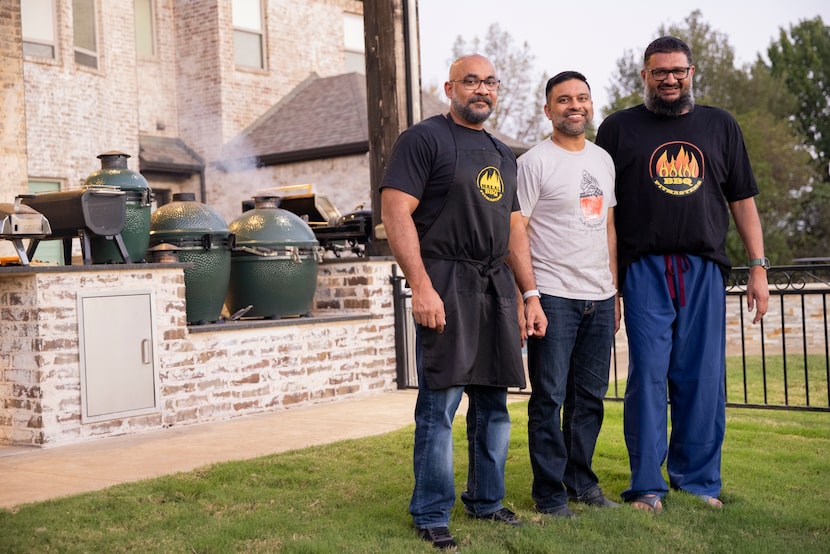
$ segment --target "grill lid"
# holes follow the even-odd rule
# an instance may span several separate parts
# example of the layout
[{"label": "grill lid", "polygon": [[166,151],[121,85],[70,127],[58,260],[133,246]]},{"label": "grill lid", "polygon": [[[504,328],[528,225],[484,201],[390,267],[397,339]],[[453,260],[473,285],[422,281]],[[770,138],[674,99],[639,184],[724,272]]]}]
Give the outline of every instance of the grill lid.
[{"label": "grill lid", "polygon": [[195,201],[195,196],[191,194],[180,193],[173,196],[173,201],[157,209],[151,216],[151,237],[155,240],[184,236],[188,237],[210,233],[225,236],[229,233],[228,226],[216,210],[204,204]]},{"label": "grill lid", "polygon": [[276,207],[276,199],[272,197],[261,196],[255,198],[256,208],[245,212],[228,226],[231,233],[235,234],[237,247],[259,247],[265,249],[281,248],[286,246],[295,247],[315,248],[319,244],[309,225],[294,213]]}]

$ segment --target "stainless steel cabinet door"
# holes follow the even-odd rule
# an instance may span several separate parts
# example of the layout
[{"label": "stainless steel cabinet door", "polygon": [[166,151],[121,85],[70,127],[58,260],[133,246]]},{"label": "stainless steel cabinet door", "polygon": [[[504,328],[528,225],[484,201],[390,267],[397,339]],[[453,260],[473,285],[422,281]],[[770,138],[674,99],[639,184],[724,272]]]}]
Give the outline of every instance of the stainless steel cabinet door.
[{"label": "stainless steel cabinet door", "polygon": [[82,413],[82,421],[90,422],[152,412],[158,410],[157,377],[155,358],[155,332],[152,291],[115,291],[111,292],[79,292],[78,305],[80,332],[80,346]]}]

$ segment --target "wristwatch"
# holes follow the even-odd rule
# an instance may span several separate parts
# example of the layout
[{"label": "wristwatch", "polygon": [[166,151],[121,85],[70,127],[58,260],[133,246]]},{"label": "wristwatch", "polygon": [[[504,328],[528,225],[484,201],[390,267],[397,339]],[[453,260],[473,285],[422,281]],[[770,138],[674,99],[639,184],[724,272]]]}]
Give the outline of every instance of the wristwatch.
[{"label": "wristwatch", "polygon": [[762,266],[767,271],[770,267],[770,262],[767,257],[758,258],[750,259],[748,265],[750,268],[756,266]]}]

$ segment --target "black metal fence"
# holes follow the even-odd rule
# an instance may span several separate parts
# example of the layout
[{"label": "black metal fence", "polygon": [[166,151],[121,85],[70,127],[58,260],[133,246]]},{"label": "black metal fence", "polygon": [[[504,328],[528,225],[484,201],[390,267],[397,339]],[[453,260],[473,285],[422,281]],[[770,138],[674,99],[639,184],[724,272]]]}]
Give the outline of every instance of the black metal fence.
[{"label": "black metal fence", "polygon": [[830,412],[830,345],[828,341],[828,321],[827,298],[830,291],[830,264],[774,266],[768,272],[770,291],[769,309],[763,320],[756,325],[752,324],[746,308],[746,285],[748,278],[748,268],[735,268],[731,274],[727,286],[727,405],[781,409],[791,409]]},{"label": "black metal fence", "polygon": [[[752,315],[746,309],[746,285],[748,278],[748,267],[734,268],[727,283],[727,319],[726,392],[728,406],[830,412],[830,336],[828,332],[827,298],[830,293],[830,264],[808,264],[773,267],[768,272],[771,296],[768,312],[761,322],[752,325]],[[409,302],[409,292],[402,277],[393,270],[392,281],[395,291],[395,301],[398,384],[399,388],[417,387],[414,348],[414,330]],[[623,328],[617,335],[612,354],[608,399],[619,400],[623,399],[627,369],[627,341],[625,332]]]}]

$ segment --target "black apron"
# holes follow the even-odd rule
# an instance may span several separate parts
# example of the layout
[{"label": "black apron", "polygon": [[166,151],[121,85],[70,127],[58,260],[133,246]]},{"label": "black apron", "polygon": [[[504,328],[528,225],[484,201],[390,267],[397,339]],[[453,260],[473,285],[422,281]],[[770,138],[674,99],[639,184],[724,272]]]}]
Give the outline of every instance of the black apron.
[{"label": "black apron", "polygon": [[475,148],[472,140],[452,122],[447,120],[455,143],[456,162],[453,180],[441,211],[420,240],[422,258],[434,287],[443,300],[447,323],[443,333],[423,327],[419,329],[422,351],[423,374],[428,388],[436,389],[473,384],[500,387],[526,387],[522,360],[513,272],[503,260],[508,250],[511,211],[516,190],[516,175],[509,175],[503,180],[502,170],[509,167],[495,142],[487,135],[495,149]]}]

